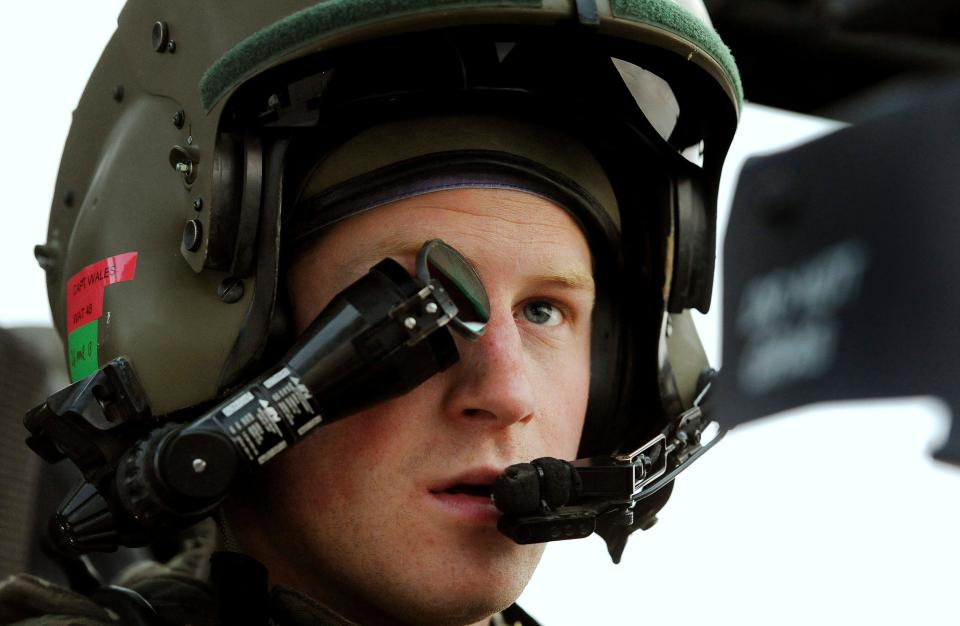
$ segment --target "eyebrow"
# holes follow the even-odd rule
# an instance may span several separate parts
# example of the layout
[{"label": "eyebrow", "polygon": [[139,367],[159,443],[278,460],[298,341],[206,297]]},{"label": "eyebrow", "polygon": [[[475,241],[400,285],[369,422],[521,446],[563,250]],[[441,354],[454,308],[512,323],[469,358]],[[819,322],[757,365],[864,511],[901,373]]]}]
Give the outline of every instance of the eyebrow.
[{"label": "eyebrow", "polygon": [[[595,291],[595,282],[591,274],[575,270],[567,271],[548,272],[543,274],[539,274],[533,277],[536,282],[573,290]],[[406,256],[415,257],[426,241],[414,241],[400,237],[388,237],[377,246],[377,253],[387,256]],[[475,270],[482,265],[472,259],[465,253],[459,251]]]},{"label": "eyebrow", "polygon": [[[415,257],[426,242],[427,241],[414,241],[399,237],[388,237],[376,246],[376,252],[381,255],[390,256],[408,256]],[[472,262],[468,257],[468,261]]]},{"label": "eyebrow", "polygon": [[595,284],[592,276],[575,271],[569,272],[553,273],[537,276],[536,281],[557,286],[567,289],[589,291],[593,292],[595,289]]}]

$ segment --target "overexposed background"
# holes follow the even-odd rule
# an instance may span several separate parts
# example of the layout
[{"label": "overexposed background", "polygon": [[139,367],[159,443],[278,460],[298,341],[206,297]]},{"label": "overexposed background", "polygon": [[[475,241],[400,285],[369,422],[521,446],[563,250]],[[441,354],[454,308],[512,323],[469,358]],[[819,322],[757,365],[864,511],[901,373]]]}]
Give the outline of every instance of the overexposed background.
[{"label": "overexposed background", "polygon": [[[740,427],[678,479],[675,493],[653,530],[633,536],[620,566],[612,566],[600,538],[552,544],[520,603],[547,626],[582,624],[735,624],[739,625],[959,623],[953,573],[960,558],[960,470],[930,461],[928,452],[947,433],[947,412],[938,402],[922,399],[839,405],[799,411]],[[113,32],[122,1],[0,3],[0,72],[3,149],[0,153],[0,181],[2,188],[0,258],[6,270],[0,305],[0,326],[50,325],[43,274],[32,258],[33,245],[44,241],[53,186],[72,111],[103,46]],[[726,210],[739,165],[748,154],[772,150],[833,129],[833,123],[748,105],[724,175],[722,210]],[[708,351],[719,364],[719,296],[710,315],[697,319]]]}]

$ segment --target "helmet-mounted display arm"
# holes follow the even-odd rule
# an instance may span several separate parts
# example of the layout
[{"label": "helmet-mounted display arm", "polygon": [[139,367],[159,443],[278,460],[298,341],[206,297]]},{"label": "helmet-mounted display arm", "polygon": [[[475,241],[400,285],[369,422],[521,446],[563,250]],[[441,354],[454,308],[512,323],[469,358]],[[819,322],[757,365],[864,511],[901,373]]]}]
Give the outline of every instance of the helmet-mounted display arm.
[{"label": "helmet-mounted display arm", "polygon": [[320,426],[405,393],[457,361],[458,353],[448,325],[470,340],[481,336],[489,316],[489,300],[477,274],[461,255],[439,240],[430,240],[418,254],[416,280],[395,259],[385,259],[335,297],[303,333],[281,362],[189,422],[159,424],[151,415],[130,363],[122,357],[55,395],[25,416],[31,447],[50,463],[69,458],[83,472],[84,480],[63,503],[51,523],[51,543],[60,554],[80,554],[146,544],[159,533],[183,528],[209,515],[241,480]]}]

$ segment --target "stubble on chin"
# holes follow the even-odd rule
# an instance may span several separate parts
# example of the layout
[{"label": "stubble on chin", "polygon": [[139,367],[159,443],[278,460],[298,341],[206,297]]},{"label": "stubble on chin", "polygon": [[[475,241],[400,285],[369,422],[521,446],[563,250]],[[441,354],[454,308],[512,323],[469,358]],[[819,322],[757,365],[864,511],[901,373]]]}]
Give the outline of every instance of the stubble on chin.
[{"label": "stubble on chin", "polygon": [[431,545],[427,554],[399,553],[387,556],[394,562],[388,571],[381,570],[360,582],[362,589],[355,589],[354,603],[375,608],[370,623],[425,624],[449,625],[486,624],[490,616],[513,604],[529,582],[543,554],[544,545],[517,545],[492,528],[469,531],[445,544],[441,539]]}]

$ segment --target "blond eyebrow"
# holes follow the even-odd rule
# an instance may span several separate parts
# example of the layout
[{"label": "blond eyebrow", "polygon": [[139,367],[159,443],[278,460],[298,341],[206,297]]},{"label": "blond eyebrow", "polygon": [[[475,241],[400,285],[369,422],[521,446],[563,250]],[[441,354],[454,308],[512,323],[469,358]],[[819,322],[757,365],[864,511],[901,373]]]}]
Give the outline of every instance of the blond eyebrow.
[{"label": "blond eyebrow", "polygon": [[[550,272],[534,276],[533,280],[538,283],[551,285],[566,289],[595,292],[595,283],[591,274],[575,270]],[[387,256],[404,256],[415,257],[426,241],[415,241],[401,237],[387,237],[377,247],[377,253]],[[479,271],[481,264],[472,259],[463,252],[458,251],[473,267]]]},{"label": "blond eyebrow", "polygon": [[554,273],[538,276],[534,279],[539,282],[557,286],[568,289],[576,290],[595,291],[595,283],[591,275],[582,273],[577,271],[569,271],[571,272]]},{"label": "blond eyebrow", "polygon": [[[378,253],[388,256],[407,256],[415,258],[424,245],[428,240],[416,242],[411,240],[399,237],[391,237],[382,241],[377,247]],[[479,270],[480,264],[465,253],[458,250],[456,251],[462,255],[475,270]]]}]

